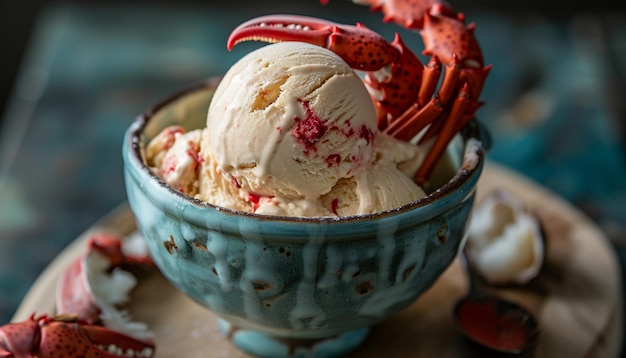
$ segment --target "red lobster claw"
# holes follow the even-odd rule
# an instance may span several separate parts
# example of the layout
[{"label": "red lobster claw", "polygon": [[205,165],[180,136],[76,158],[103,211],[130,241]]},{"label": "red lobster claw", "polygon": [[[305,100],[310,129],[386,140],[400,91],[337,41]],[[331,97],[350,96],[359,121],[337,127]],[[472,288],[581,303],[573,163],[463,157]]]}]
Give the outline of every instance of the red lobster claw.
[{"label": "red lobster claw", "polygon": [[[420,61],[398,37],[391,43],[361,24],[355,26],[339,24],[324,20],[294,15],[281,15],[265,16],[249,20],[235,29],[228,40],[229,49],[239,42],[249,40],[272,42],[289,41],[300,41],[318,45],[336,53],[352,68],[367,72],[363,79],[375,105],[379,129],[398,139],[410,141],[419,135],[418,143],[428,146],[428,141],[437,136],[423,163],[414,177],[418,184],[427,184],[429,176],[451,139],[472,118],[482,103],[478,99],[484,83],[491,66],[485,66],[482,51],[474,35],[475,24],[466,25],[464,15],[455,11],[442,0],[353,0],[356,4],[369,5],[372,10],[384,12],[384,22],[392,21],[406,28],[419,31],[425,45],[423,54],[431,56],[430,62],[424,67]],[[323,5],[329,0],[320,0]]]},{"label": "red lobster claw", "polygon": [[127,314],[116,309],[116,305],[124,302],[130,289],[135,285],[136,281],[130,273],[120,270],[124,265],[153,265],[141,236],[135,236],[124,239],[115,235],[99,234],[89,238],[86,252],[73,262],[63,274],[57,286],[57,316],[51,317],[44,315],[36,318],[34,314],[24,322],[11,323],[0,327],[0,357],[66,357],[70,356],[93,357],[153,357],[155,349],[155,344],[152,335],[145,324],[130,322]]},{"label": "red lobster claw", "polygon": [[458,56],[462,67],[473,68],[482,68],[484,63],[482,51],[474,35],[475,24],[471,23],[466,27],[464,15],[459,12],[454,18],[445,14],[444,8],[438,5],[433,7],[429,12],[425,13],[423,23],[423,28],[419,31],[422,37],[425,45],[425,49],[423,53],[426,55],[436,55],[443,63],[447,63],[451,62],[454,55]]},{"label": "red lobster claw", "polygon": [[[63,274],[57,287],[57,314],[76,314],[80,320],[99,320],[98,315],[107,304],[94,292],[97,280],[106,280],[115,275],[121,276],[125,273],[114,270],[124,265],[153,265],[152,260],[148,254],[136,254],[131,252],[122,245],[131,243],[131,239],[125,240],[116,236],[104,234],[91,236],[87,245],[86,252],[71,264]],[[123,290],[122,286],[117,289]]]},{"label": "red lobster claw", "polygon": [[77,317],[76,320],[101,324],[109,329],[145,342],[152,344],[153,336],[146,324],[139,322],[132,322],[126,312],[119,310],[118,306],[126,302],[129,298],[128,294],[138,281],[131,273],[121,269],[127,266],[150,266],[154,263],[148,254],[142,238],[138,235],[124,239],[115,235],[105,234],[96,234],[89,238],[85,253],[75,260],[66,270],[61,277],[57,286],[56,309],[57,315]]},{"label": "red lobster claw", "polygon": [[129,357],[152,357],[155,351],[153,343],[141,341],[101,326],[94,326],[70,316],[59,316],[51,318],[45,315],[37,318],[33,315],[27,321],[8,324],[0,327],[0,357],[37,357],[42,358],[75,356],[101,358],[128,356]]},{"label": "red lobster claw", "polygon": [[228,50],[232,49],[237,43],[252,40],[268,42],[295,41],[305,42],[329,49],[341,57],[352,68],[365,71],[375,71],[392,62],[396,61],[401,54],[381,36],[358,22],[356,26],[348,25],[341,25],[333,22],[305,16],[293,15],[269,15],[255,18],[240,25],[231,33],[227,43]]}]

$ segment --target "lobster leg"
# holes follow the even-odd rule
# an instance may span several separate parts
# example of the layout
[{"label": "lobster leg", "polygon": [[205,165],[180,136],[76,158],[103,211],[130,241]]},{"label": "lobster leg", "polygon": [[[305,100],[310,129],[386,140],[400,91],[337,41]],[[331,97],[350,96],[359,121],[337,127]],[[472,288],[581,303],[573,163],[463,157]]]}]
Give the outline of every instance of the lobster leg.
[{"label": "lobster leg", "polygon": [[440,100],[444,103],[448,103],[450,99],[455,93],[457,90],[458,81],[461,73],[461,69],[457,55],[453,55],[453,59],[448,64],[444,73],[444,77],[440,88],[438,94]]},{"label": "lobster leg", "polygon": [[468,85],[464,84],[453,104],[447,118],[443,121],[443,125],[439,133],[436,138],[434,143],[414,177],[415,182],[423,186],[428,180],[430,174],[436,165],[438,160],[445,151],[449,143],[457,132],[456,129],[464,125],[464,114],[469,102],[469,94]]},{"label": "lobster leg", "polygon": [[424,69],[424,73],[422,82],[420,90],[418,96],[418,102],[421,107],[425,106],[429,101],[435,91],[438,82],[440,77],[441,71],[441,63],[437,56],[432,56],[430,60],[427,64]]},{"label": "lobster leg", "polygon": [[[429,125],[433,125],[430,132],[438,132],[439,128],[436,123],[436,121],[444,111],[450,99],[458,90],[458,84],[461,73],[461,69],[459,65],[458,57],[454,56],[452,61],[446,67],[443,79],[438,92],[436,96],[432,96],[440,76],[441,66],[436,56],[433,56],[425,68],[422,84],[418,97],[418,101],[390,124],[385,130],[386,133],[391,135],[398,139],[408,141],[412,139]],[[429,99],[429,103],[423,102]]]},{"label": "lobster leg", "polygon": [[385,131],[388,134],[400,140],[410,141],[425,128],[436,120],[444,111],[442,104],[438,97],[433,97],[430,102],[418,110],[418,105],[413,106],[408,110],[399,118],[390,125]]}]

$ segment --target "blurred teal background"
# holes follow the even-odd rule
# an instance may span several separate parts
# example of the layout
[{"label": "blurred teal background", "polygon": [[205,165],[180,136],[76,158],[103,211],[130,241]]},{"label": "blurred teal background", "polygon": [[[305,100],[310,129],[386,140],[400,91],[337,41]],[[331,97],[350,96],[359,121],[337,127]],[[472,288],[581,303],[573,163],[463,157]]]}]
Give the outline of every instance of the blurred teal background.
[{"label": "blurred teal background", "polygon": [[[336,0],[324,7],[315,0],[267,2],[244,1],[181,3],[40,3],[20,21],[18,9],[2,13],[9,20],[2,22],[5,61],[1,79],[7,88],[0,125],[0,323],[7,322],[36,277],[62,249],[98,219],[125,200],[122,170],[121,145],[124,131],[137,114],[165,96],[208,77],[224,73],[231,64],[260,43],[241,44],[228,53],[224,41],[235,26],[251,17],[269,13],[290,13],[312,15],[348,23],[362,22],[392,40],[394,31],[400,32],[408,45],[418,52],[423,49],[419,35],[381,22],[381,15],[342,0]],[[483,48],[486,62],[494,65],[481,98],[487,103],[477,113],[495,137],[490,158],[524,173],[573,203],[592,218],[613,242],[619,254],[626,239],[626,100],[626,13],[620,9],[604,7],[602,2],[550,9],[537,2],[501,2],[453,0],[454,7],[464,12],[469,21],[476,22],[476,34]]]}]

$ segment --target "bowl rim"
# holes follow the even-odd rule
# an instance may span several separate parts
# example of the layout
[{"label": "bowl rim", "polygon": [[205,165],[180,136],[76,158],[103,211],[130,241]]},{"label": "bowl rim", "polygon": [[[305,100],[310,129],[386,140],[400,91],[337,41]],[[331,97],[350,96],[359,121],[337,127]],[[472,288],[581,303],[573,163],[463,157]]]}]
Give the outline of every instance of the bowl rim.
[{"label": "bowl rim", "polygon": [[[127,131],[125,140],[124,157],[129,156],[129,162],[168,192],[184,202],[200,209],[210,209],[236,216],[279,222],[304,223],[304,222],[321,223],[352,222],[382,218],[403,213],[427,206],[455,194],[459,195],[459,199],[451,201],[460,201],[475,189],[475,185],[482,170],[490,142],[489,134],[476,118],[472,118],[462,129],[459,133],[464,143],[463,154],[460,167],[451,179],[432,192],[419,199],[396,208],[374,213],[345,216],[311,217],[283,216],[251,213],[212,204],[185,194],[168,185],[147,166],[143,159],[142,136],[144,130],[154,116],[161,110],[169,105],[186,96],[202,90],[215,89],[221,80],[223,76],[213,76],[199,82],[188,85],[159,101],[145,110],[134,119]],[[474,145],[469,145],[473,138]]]}]

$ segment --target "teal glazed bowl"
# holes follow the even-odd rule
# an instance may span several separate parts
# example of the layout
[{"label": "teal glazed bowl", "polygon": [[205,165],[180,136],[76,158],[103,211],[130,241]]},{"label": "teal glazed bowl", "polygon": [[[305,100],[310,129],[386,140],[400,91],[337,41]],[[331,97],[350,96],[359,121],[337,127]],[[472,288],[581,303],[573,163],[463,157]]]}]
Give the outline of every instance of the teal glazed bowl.
[{"label": "teal glazed bowl", "polygon": [[300,218],[256,215],[223,208],[187,196],[167,185],[144,164],[142,149],[163,127],[176,124],[191,129],[204,127],[211,97],[219,80],[211,79],[167,99],[139,116],[127,131],[123,148],[127,196],[139,228],[159,269],[173,285],[218,316],[220,327],[237,346],[257,356],[279,357],[314,356],[337,356],[355,348],[363,342],[370,327],[408,306],[433,284],[454,259],[463,243],[478,181],[484,162],[484,149],[481,143],[481,127],[473,120],[450,145],[446,156],[438,165],[431,181],[437,188],[422,199],[393,210],[369,215],[335,218]]}]

